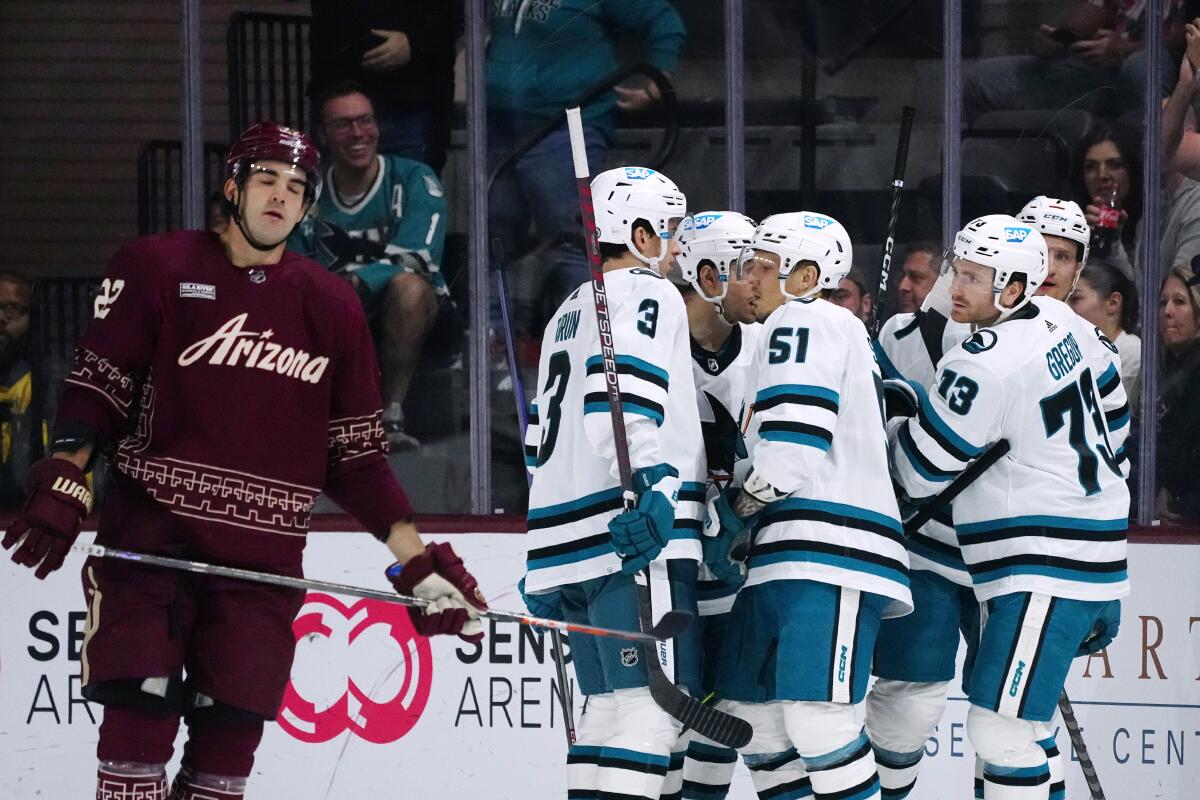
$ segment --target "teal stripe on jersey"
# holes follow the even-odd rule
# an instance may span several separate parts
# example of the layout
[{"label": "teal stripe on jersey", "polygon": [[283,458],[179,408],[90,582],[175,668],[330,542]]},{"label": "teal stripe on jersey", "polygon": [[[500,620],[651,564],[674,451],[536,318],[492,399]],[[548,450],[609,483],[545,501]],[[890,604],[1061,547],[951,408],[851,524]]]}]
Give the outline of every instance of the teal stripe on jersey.
[{"label": "teal stripe on jersey", "polygon": [[754,403],[760,403],[779,395],[792,394],[811,397],[828,401],[836,404],[840,404],[840,397],[838,393],[825,387],[800,384],[783,384],[760,390],[756,395]]},{"label": "teal stripe on jersey", "polygon": [[910,552],[927,560],[958,571],[967,572],[966,564],[960,556],[956,558],[931,546],[927,542],[933,542],[939,544],[945,544],[920,534],[914,534],[908,538],[907,545]]},{"label": "teal stripe on jersey", "polygon": [[1068,582],[1095,584],[1108,584],[1124,582],[1128,577],[1127,569],[1110,572],[1097,572],[1042,565],[1029,565],[1019,564],[1006,566],[984,572],[971,572],[973,584],[978,585],[1016,575],[1037,575]]},{"label": "teal stripe on jersey", "polygon": [[[661,427],[665,420],[661,407],[655,408],[642,404],[630,399],[628,395],[623,395],[621,406],[623,413],[644,416],[655,421],[657,426]],[[610,407],[607,402],[586,402],[584,406],[584,413],[610,413]]]},{"label": "teal stripe on jersey", "polygon": [[918,393],[918,416],[923,425],[931,434],[951,455],[964,461],[976,457],[982,453],[984,448],[973,445],[957,434],[937,413],[929,399],[926,389],[917,382],[910,381],[909,385]]},{"label": "teal stripe on jersey", "polygon": [[950,481],[956,473],[942,470],[926,459],[914,442],[908,429],[909,422],[900,427],[898,436],[901,448],[914,470],[926,481],[934,483]]},{"label": "teal stripe on jersey", "polygon": [[[615,356],[615,361],[618,366],[625,366],[645,373],[663,384],[662,388],[666,390],[669,384],[669,375],[665,370],[647,361],[633,356],[619,354]],[[603,367],[603,357],[599,355],[592,355],[585,363],[585,368],[593,371],[597,367]]]},{"label": "teal stripe on jersey", "polygon": [[765,511],[771,517],[795,510],[814,511],[861,521],[889,529],[898,534],[903,534],[903,527],[900,521],[885,514],[846,504],[805,498],[786,498],[770,504]]},{"label": "teal stripe on jersey", "polygon": [[1111,393],[1116,387],[1119,381],[1119,375],[1115,365],[1111,361],[1106,370],[1101,374],[1097,380],[1097,385],[1100,391],[1102,398]]},{"label": "teal stripe on jersey", "polygon": [[533,521],[581,510],[590,506],[603,505],[615,498],[619,498],[623,495],[620,487],[615,487],[590,494],[574,500],[540,508],[530,509],[527,515],[528,520]]},{"label": "teal stripe on jersey", "polygon": [[606,542],[586,548],[567,552],[561,554],[533,559],[527,559],[527,571],[534,571],[583,561],[615,553],[610,543]]},{"label": "teal stripe on jersey", "polygon": [[904,377],[889,359],[884,349],[877,340],[871,343],[876,360],[885,379],[901,379]]},{"label": "teal stripe on jersey", "polygon": [[902,571],[892,569],[856,558],[812,551],[792,549],[786,551],[751,557],[749,563],[750,570],[775,564],[791,562],[800,563],[814,563],[855,572],[861,572],[870,574],[907,586],[909,577]]},{"label": "teal stripe on jersey", "polygon": [[1004,518],[956,525],[956,532],[960,537],[969,535],[1015,527],[1042,527],[1097,531],[1120,531],[1128,528],[1128,520],[1123,518],[1107,520],[1084,519],[1046,515],[1031,515],[1008,518]]},{"label": "teal stripe on jersey", "polygon": [[1107,428],[1109,432],[1115,432],[1129,423],[1131,418],[1130,412],[1126,409],[1123,414],[1115,419],[1108,422]]},{"label": "teal stripe on jersey", "polygon": [[825,439],[811,434],[784,430],[769,430],[760,433],[760,438],[765,441],[782,442],[809,446],[825,452],[830,449],[831,443]]}]

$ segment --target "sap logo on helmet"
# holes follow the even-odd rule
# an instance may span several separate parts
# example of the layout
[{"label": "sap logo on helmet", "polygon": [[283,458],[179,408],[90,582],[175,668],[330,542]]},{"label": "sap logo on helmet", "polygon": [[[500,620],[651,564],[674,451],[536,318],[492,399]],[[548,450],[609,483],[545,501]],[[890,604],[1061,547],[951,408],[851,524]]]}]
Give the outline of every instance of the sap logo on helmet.
[{"label": "sap logo on helmet", "polygon": [[1005,227],[1005,241],[1009,243],[1020,243],[1024,241],[1031,232],[1031,228],[1017,227]]},{"label": "sap logo on helmet", "polygon": [[834,222],[832,218],[821,215],[811,214],[804,214],[802,220],[802,224],[806,227],[820,230],[826,228]]},{"label": "sap logo on helmet", "polygon": [[635,180],[644,180],[655,174],[655,171],[651,169],[642,167],[625,167],[624,171],[627,178]]},{"label": "sap logo on helmet", "polygon": [[712,223],[721,218],[721,214],[715,213],[713,214],[706,214],[696,215],[693,219],[694,228],[697,230],[703,230],[710,226]]}]

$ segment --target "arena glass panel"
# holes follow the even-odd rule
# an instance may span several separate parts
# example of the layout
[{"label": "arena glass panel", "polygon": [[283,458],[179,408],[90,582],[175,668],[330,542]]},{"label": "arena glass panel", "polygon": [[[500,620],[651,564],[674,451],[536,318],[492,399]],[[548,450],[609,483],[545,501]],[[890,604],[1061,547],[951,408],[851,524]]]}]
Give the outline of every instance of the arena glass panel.
[{"label": "arena glass panel", "polygon": [[[488,238],[487,397],[490,404],[492,507],[497,513],[524,513],[528,503],[521,416],[535,395],[543,332],[561,302],[589,277],[578,196],[564,114],[565,107],[583,98],[582,119],[591,176],[622,166],[653,167],[676,182],[692,211],[728,208],[726,150],[724,137],[726,76],[724,21],[727,4],[718,0],[680,2],[655,0],[626,4],[620,15],[607,3],[599,13],[576,16],[556,7],[536,11],[519,3],[489,3],[489,43],[486,63],[488,140]],[[506,304],[500,301],[499,279],[504,278]]]}]

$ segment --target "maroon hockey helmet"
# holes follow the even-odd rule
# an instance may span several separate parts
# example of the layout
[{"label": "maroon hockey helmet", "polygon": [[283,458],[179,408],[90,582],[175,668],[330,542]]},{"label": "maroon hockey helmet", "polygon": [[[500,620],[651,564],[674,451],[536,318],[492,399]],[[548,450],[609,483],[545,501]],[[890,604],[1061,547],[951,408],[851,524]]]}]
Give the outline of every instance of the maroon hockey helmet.
[{"label": "maroon hockey helmet", "polygon": [[271,160],[285,162],[304,171],[307,177],[306,200],[311,204],[319,197],[322,186],[319,150],[304,132],[267,121],[256,123],[247,128],[229,150],[226,161],[229,175],[239,182],[243,175],[244,169],[251,162],[257,160]]}]

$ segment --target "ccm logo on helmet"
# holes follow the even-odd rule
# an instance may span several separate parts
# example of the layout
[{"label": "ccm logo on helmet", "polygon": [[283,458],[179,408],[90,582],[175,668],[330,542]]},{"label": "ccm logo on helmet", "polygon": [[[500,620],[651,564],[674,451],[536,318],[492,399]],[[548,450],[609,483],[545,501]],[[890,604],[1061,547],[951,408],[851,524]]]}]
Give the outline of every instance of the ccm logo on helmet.
[{"label": "ccm logo on helmet", "polygon": [[1064,223],[1069,222],[1068,218],[1064,216],[1057,214],[1050,214],[1048,213],[1043,216],[1047,220]]},{"label": "ccm logo on helmet", "polygon": [[86,506],[91,506],[91,493],[87,487],[75,481],[65,477],[57,477],[52,485],[52,491],[59,492],[73,498]]},{"label": "ccm logo on helmet", "polygon": [[808,228],[823,229],[833,223],[832,218],[818,215],[805,214],[802,219],[803,225]]},{"label": "ccm logo on helmet", "polygon": [[643,180],[648,178],[654,174],[654,170],[642,167],[625,167],[624,171],[627,178],[637,180]]},{"label": "ccm logo on helmet", "polygon": [[189,366],[211,352],[207,363],[215,365],[238,366],[241,359],[241,366],[269,371],[314,384],[319,382],[329,363],[328,357],[322,356],[313,357],[307,351],[284,346],[277,342],[268,341],[273,335],[273,331],[254,332],[242,330],[249,314],[243,313],[229,320],[211,335],[194,343],[183,350],[177,361],[180,366]]},{"label": "ccm logo on helmet", "polygon": [[1005,232],[1006,242],[1013,243],[1019,243],[1024,241],[1031,232],[1031,228],[1006,227]]}]

